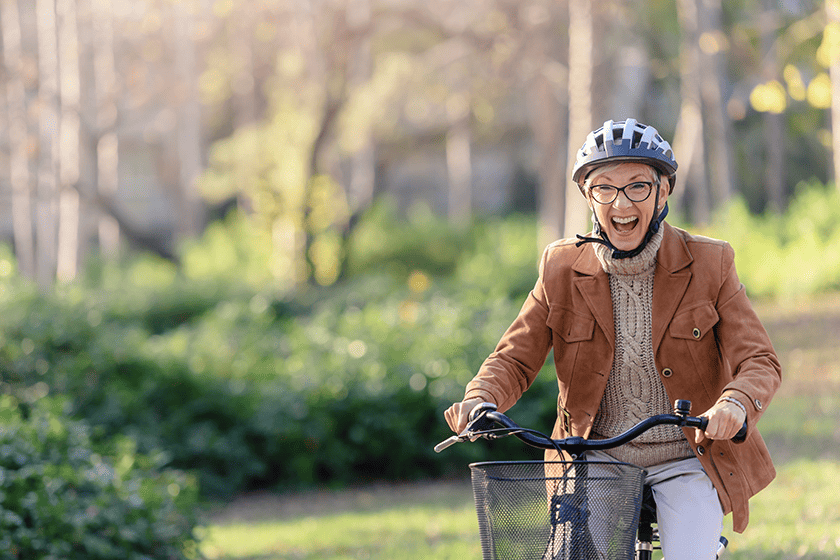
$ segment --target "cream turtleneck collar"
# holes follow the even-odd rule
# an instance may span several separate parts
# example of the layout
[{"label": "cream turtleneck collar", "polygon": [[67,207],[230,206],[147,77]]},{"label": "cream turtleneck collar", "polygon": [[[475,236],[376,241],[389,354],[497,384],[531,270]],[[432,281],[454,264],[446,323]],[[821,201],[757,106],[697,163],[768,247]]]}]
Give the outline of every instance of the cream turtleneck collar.
[{"label": "cream turtleneck collar", "polygon": [[660,227],[656,234],[652,236],[647,245],[641,253],[633,257],[625,259],[615,259],[611,256],[612,250],[603,245],[598,244],[594,246],[595,253],[604,271],[611,275],[631,276],[644,274],[653,270],[656,262],[656,256],[662,241],[664,233],[664,228]]}]

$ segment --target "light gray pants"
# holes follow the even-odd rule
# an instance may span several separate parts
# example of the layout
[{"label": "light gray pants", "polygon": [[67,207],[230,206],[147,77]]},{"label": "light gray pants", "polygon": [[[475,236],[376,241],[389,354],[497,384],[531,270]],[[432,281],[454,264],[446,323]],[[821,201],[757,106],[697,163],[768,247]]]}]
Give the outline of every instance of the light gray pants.
[{"label": "light gray pants", "polygon": [[[644,483],[651,486],[657,506],[657,521],[663,554],[666,560],[714,560],[722,530],[723,514],[717,492],[698,459],[693,457],[646,468],[648,474]],[[584,454],[588,461],[616,461],[609,454],[599,451],[591,451]]]}]

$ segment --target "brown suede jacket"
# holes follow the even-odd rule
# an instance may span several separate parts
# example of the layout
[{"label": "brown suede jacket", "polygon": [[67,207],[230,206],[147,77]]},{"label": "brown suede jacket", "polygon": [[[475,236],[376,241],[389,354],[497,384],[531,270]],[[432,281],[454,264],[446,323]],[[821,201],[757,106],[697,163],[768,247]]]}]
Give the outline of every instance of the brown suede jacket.
[{"label": "brown suede jacket", "polygon": [[[725,513],[733,512],[733,530],[743,532],[749,521],[748,499],[769,484],[776,475],[767,447],[755,426],[781,382],[781,368],[774,349],[739,280],[734,265],[734,250],[725,242],[692,235],[664,223],[664,237],[657,255],[652,310],[653,345],[656,365],[670,400],[685,399],[692,401],[692,414],[705,413],[723,394],[733,396],[746,406],[749,431],[746,441],[740,444],[719,440],[694,443],[694,429],[686,429],[686,436],[717,490]],[[592,245],[575,246],[575,240],[561,240],[550,245],[544,252],[539,269],[539,278],[517,317],[467,388],[465,399],[477,397],[496,404],[502,412],[510,408],[535,379],[552,348],[559,386],[558,417],[552,437],[588,436],[600,404],[613,363],[615,339],[609,279],[597,259]],[[547,460],[557,459],[557,453],[547,452]]]}]

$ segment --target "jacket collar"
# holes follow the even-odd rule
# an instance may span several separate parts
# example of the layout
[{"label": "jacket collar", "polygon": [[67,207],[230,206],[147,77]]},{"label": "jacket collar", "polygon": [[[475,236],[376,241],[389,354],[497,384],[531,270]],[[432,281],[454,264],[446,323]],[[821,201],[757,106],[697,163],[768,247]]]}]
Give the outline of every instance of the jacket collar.
[{"label": "jacket collar", "polygon": [[674,274],[687,267],[693,262],[693,258],[690,252],[683,236],[678,234],[676,230],[668,223],[664,221],[663,225],[665,229],[664,234],[663,241],[657,256],[657,263],[668,272]]},{"label": "jacket collar", "polygon": [[[694,260],[683,237],[670,224],[662,223],[665,229],[661,246],[657,254],[657,269],[655,275],[652,317],[653,323],[653,345],[656,350],[690,282],[691,272],[687,268]],[[572,267],[581,276],[573,280],[597,322],[601,327],[612,347],[615,348],[615,339],[609,279],[597,258],[593,246],[585,245],[580,251]]]}]

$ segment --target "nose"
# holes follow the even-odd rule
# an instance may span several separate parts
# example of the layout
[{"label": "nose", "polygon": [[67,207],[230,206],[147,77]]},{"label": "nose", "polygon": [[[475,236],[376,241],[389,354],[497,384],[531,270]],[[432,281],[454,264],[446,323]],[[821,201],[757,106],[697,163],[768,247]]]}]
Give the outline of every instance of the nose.
[{"label": "nose", "polygon": [[613,207],[619,209],[631,207],[633,204],[626,195],[623,190],[618,192],[616,199],[613,202]]}]

